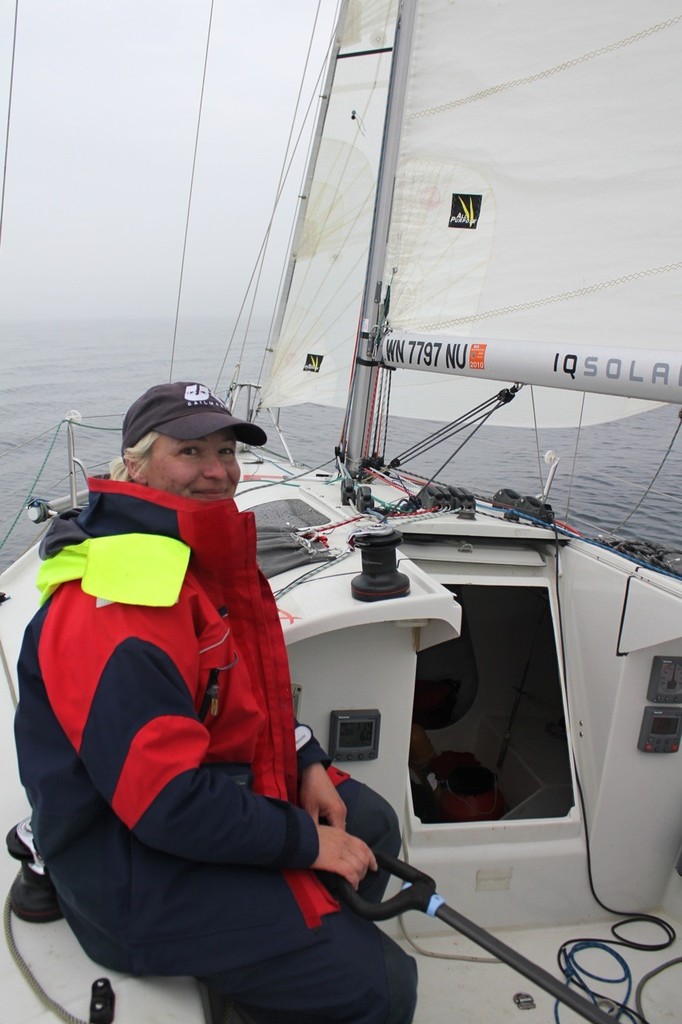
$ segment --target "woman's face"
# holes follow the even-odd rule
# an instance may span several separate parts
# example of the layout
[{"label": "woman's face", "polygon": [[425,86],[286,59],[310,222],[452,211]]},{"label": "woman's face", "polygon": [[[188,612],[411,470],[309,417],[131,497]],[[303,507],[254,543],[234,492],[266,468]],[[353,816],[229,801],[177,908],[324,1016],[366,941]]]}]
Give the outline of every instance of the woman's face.
[{"label": "woman's face", "polygon": [[225,428],[202,437],[189,440],[178,440],[162,434],[154,442],[148,459],[139,466],[129,465],[129,472],[135,482],[170,493],[203,501],[214,501],[233,498],[240,476],[240,468],[236,458],[236,440],[231,428]]}]

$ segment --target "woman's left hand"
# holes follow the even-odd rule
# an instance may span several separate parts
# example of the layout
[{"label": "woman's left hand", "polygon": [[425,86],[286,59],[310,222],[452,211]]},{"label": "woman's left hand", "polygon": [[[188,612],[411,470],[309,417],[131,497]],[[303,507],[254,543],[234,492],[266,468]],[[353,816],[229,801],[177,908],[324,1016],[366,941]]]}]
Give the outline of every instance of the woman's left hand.
[{"label": "woman's left hand", "polygon": [[326,824],[345,830],[346,816],[346,806],[321,763],[314,763],[303,770],[301,777],[299,791],[301,807],[308,812],[318,825],[322,819]]}]

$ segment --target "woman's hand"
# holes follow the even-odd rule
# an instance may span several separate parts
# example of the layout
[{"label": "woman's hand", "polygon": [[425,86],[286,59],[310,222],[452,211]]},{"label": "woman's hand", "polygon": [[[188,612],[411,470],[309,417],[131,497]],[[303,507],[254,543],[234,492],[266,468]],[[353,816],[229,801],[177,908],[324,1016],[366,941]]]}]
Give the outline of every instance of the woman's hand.
[{"label": "woman's hand", "polygon": [[[319,845],[318,857],[311,866],[316,869],[328,871],[342,876],[356,889],[368,870],[377,870],[377,864],[371,849],[361,840],[345,831],[346,817],[346,806],[322,765],[316,762],[302,772],[299,792],[301,805],[313,818],[317,826]],[[321,820],[327,824],[320,824]]]},{"label": "woman's hand", "polygon": [[328,825],[340,829],[345,829],[346,817],[346,805],[340,797],[335,787],[322,764],[314,763],[303,770],[299,787],[299,796],[301,807],[306,810],[318,825],[321,819]]},{"label": "woman's hand", "polygon": [[316,861],[312,864],[312,868],[335,873],[343,877],[356,889],[368,870],[378,870],[377,862],[371,850],[363,841],[341,829],[318,824],[319,852]]}]

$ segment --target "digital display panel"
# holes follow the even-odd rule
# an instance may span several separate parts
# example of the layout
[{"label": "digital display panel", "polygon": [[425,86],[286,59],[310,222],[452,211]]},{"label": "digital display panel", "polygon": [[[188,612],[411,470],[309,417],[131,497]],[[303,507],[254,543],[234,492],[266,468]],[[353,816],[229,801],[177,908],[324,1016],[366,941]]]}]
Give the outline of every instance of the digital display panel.
[{"label": "digital display panel", "polygon": [[652,717],[650,729],[652,735],[675,735],[679,724],[679,719],[675,717]]},{"label": "digital display panel", "polygon": [[671,704],[678,703],[682,704],[682,656],[655,656],[652,660],[652,664],[647,695],[649,700],[659,703]]},{"label": "digital display panel", "polygon": [[339,721],[339,742],[341,746],[350,748],[370,746],[372,743],[374,735],[374,722],[370,720],[360,720]]},{"label": "digital display panel", "polygon": [[638,743],[638,748],[648,753],[679,753],[682,736],[682,708],[671,708],[663,711],[655,706],[650,706],[644,708]]},{"label": "digital display panel", "polygon": [[381,715],[378,709],[359,709],[341,710],[330,711],[330,735],[328,752],[333,761],[369,761],[378,758],[380,722]]}]

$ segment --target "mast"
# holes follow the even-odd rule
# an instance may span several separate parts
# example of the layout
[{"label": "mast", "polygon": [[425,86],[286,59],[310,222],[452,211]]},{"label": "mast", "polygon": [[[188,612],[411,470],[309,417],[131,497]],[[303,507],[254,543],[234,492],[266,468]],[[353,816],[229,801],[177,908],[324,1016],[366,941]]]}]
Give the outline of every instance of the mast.
[{"label": "mast", "polygon": [[384,267],[395,178],[417,0],[400,0],[389,88],[366,277],[365,281],[357,339],[354,371],[347,409],[347,431],[345,451],[346,466],[352,475],[357,475],[362,459],[368,448],[369,440],[371,402],[378,370],[379,316],[382,300]]}]

